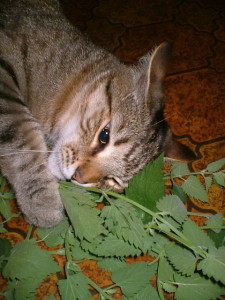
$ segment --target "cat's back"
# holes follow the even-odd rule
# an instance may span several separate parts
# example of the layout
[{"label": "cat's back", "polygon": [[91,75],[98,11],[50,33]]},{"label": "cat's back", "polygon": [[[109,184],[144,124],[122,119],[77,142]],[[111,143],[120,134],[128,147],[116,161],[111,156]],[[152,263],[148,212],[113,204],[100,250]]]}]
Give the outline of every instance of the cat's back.
[{"label": "cat's back", "polygon": [[[54,97],[55,93],[76,73],[81,73],[85,66],[92,65],[104,56],[104,51],[95,46],[76,29],[69,22],[64,15],[60,6],[59,1],[55,0],[0,0],[0,60],[6,62],[13,70],[18,81],[19,91],[18,91],[31,109],[32,101],[39,102],[45,99],[45,102]],[[4,78],[7,84],[11,87],[11,78],[8,78],[0,66],[0,79]],[[46,107],[42,106],[44,111]]]}]

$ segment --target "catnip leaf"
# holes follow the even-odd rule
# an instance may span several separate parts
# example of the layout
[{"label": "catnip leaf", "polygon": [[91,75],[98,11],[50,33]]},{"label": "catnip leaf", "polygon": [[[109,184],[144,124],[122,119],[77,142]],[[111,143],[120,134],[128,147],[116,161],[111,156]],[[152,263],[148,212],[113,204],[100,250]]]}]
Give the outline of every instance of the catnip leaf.
[{"label": "catnip leaf", "polygon": [[120,257],[133,256],[140,255],[141,253],[140,249],[136,248],[123,240],[124,239],[120,239],[116,236],[109,233],[107,237],[105,237],[101,243],[94,249],[93,248],[93,253],[99,256],[110,257]]},{"label": "catnip leaf", "polygon": [[221,169],[225,164],[225,158],[223,158],[215,162],[213,162],[209,164],[208,164],[207,168],[208,172],[213,173]]},{"label": "catnip leaf", "polygon": [[149,253],[154,256],[156,256],[153,254],[154,252],[158,255],[160,255],[166,246],[167,245],[170,243],[170,240],[165,236],[159,233],[155,232],[152,238],[153,245],[152,246],[152,251]]},{"label": "catnip leaf", "polygon": [[101,216],[104,220],[104,224],[106,228],[110,230],[110,232],[115,233],[120,239],[122,238],[132,244],[136,247],[138,247],[143,251],[142,247],[147,237],[142,221],[139,217],[137,211],[130,204],[116,198],[110,206],[106,206],[102,209]]},{"label": "catnip leaf", "polygon": [[209,276],[207,277],[212,277],[217,281],[219,281],[225,284],[225,247],[216,248],[214,247],[210,247],[208,253],[207,257],[201,260],[198,265],[197,270],[202,270],[203,274]]},{"label": "catnip leaf", "polygon": [[76,237],[74,240],[73,246],[71,250],[71,253],[75,261],[81,261],[91,259],[95,259],[96,261],[96,256],[95,256],[88,251],[89,250],[85,250],[81,247],[81,243]]},{"label": "catnip leaf", "polygon": [[[156,160],[146,166],[141,172],[134,176],[132,180],[129,182],[129,186],[125,190],[126,197],[127,197],[137,202],[142,205],[151,210],[156,211],[156,202],[164,196],[164,175],[162,171],[163,165],[163,155],[160,155]],[[148,215],[141,210],[137,209],[141,218],[145,224],[149,222],[152,218],[152,217]]]},{"label": "catnip leaf", "polygon": [[198,179],[198,178],[192,175],[185,180],[181,187],[188,196],[191,196],[198,200],[200,200],[204,202],[208,202],[208,198],[207,193],[203,186]]},{"label": "catnip leaf", "polygon": [[173,180],[172,179],[172,184],[173,184],[171,192],[173,195],[177,195],[181,200],[184,203],[186,203],[188,199],[187,195],[186,194],[178,184]]},{"label": "catnip leaf", "polygon": [[93,201],[89,199],[91,198],[90,193],[80,193],[80,191],[76,193],[77,188],[69,188],[61,186],[60,190],[62,199],[64,205],[71,222],[74,228],[76,236],[81,240],[86,239],[91,242],[100,234],[107,234],[107,230],[103,227],[102,222],[103,224],[103,219],[99,217],[100,211],[92,206]]},{"label": "catnip leaf", "polygon": [[7,230],[5,229],[3,224],[0,224],[0,234],[3,233],[7,232]]},{"label": "catnip leaf", "polygon": [[126,300],[160,300],[159,296],[154,287],[149,284],[146,285],[146,286],[133,296],[130,296],[128,297],[125,296],[121,299]]},{"label": "catnip leaf", "polygon": [[58,281],[59,290],[62,300],[85,300],[92,299],[91,294],[88,288],[88,284],[85,276],[81,273],[77,273],[77,274],[70,275],[67,279],[63,279]]},{"label": "catnip leaf", "polygon": [[64,181],[60,182],[60,188],[59,188],[61,196],[64,198],[72,198],[77,201],[80,205],[87,205],[91,207],[95,207],[96,205],[96,201],[99,197],[97,194],[93,193],[90,192],[84,189],[82,189],[74,184],[69,182],[62,182]]},{"label": "catnip leaf", "polygon": [[168,259],[175,269],[182,273],[184,275],[191,276],[194,272],[196,267],[197,259],[195,255],[189,250],[177,244],[170,244],[170,245],[166,247],[165,251]]},{"label": "catnip leaf", "polygon": [[225,173],[221,172],[218,172],[213,174],[213,179],[215,183],[221,186],[225,187]]},{"label": "catnip leaf", "polygon": [[9,257],[10,253],[11,248],[12,250],[11,242],[10,244],[9,240],[0,238],[0,270],[1,272],[6,264],[6,261],[3,259]]},{"label": "catnip leaf", "polygon": [[15,293],[15,299],[18,300],[34,300],[36,299],[35,295],[35,291],[39,286],[43,280],[43,278],[41,278],[36,274],[37,276],[32,278],[28,278],[18,281],[17,282],[14,293]]},{"label": "catnip leaf", "polygon": [[39,228],[37,231],[38,236],[43,240],[48,247],[53,247],[55,246],[64,244],[65,235],[69,227],[69,223],[66,217],[64,217],[64,218],[57,226],[50,228]]},{"label": "catnip leaf", "polygon": [[207,233],[210,238],[214,242],[216,247],[218,248],[224,245],[225,247],[225,230],[221,230],[219,233],[215,233],[215,232],[211,230],[207,230]]},{"label": "catnip leaf", "polygon": [[172,293],[176,291],[176,287],[172,284],[170,283],[163,283],[162,286],[165,291],[169,293]]},{"label": "catnip leaf", "polygon": [[208,191],[212,183],[212,177],[208,176],[206,177],[204,177],[206,189],[207,194],[208,192]]},{"label": "catnip leaf", "polygon": [[182,176],[187,175],[191,172],[190,171],[188,167],[187,163],[181,162],[174,162],[172,166],[171,173],[171,177],[178,177]]},{"label": "catnip leaf", "polygon": [[220,286],[209,279],[203,278],[205,277],[198,275],[200,274],[195,274],[189,277],[178,275],[180,274],[175,274],[174,276],[175,281],[178,286],[178,287],[175,293],[175,299],[178,300],[212,300],[217,299],[222,295],[224,294],[224,289],[220,287]]},{"label": "catnip leaf", "polygon": [[35,244],[35,240],[33,239],[31,240],[25,240],[15,245],[15,246],[12,250],[7,263],[3,271],[3,277],[14,280],[17,279],[21,280],[25,279],[32,278],[38,277],[43,279],[50,274],[55,273],[62,270],[54,260],[48,251],[42,249]]},{"label": "catnip leaf", "polygon": [[220,229],[212,228],[215,227],[223,226],[223,214],[221,213],[217,213],[217,214],[210,216],[208,220],[205,223],[207,226],[212,227],[211,230],[217,233],[218,233],[222,230]]},{"label": "catnip leaf", "polygon": [[215,246],[214,243],[204,231],[192,221],[189,219],[185,221],[183,225],[183,234],[198,247],[200,247],[199,246],[204,248],[213,247]]},{"label": "catnip leaf", "polygon": [[142,262],[139,263],[136,263],[129,265],[124,266],[123,268],[119,269],[112,274],[112,281],[121,288],[124,295],[130,299],[130,297],[147,287],[149,284],[150,279],[155,275],[156,269],[156,265],[150,265],[149,267],[148,263]]},{"label": "catnip leaf", "polygon": [[103,269],[109,272],[113,272],[119,269],[124,267],[126,264],[124,260],[122,260],[114,258],[105,258],[105,259],[98,261],[98,265]]},{"label": "catnip leaf", "polygon": [[[172,281],[173,281],[174,271],[175,271],[171,264],[169,262],[165,255],[161,255],[159,259],[158,276],[158,280],[160,280],[163,284],[163,282]],[[164,253],[164,250],[163,251]]]},{"label": "catnip leaf", "polygon": [[180,199],[175,195],[167,195],[165,196],[157,202],[156,206],[160,212],[166,212],[172,217],[179,223],[182,223],[187,217],[187,211],[184,205]]},{"label": "catnip leaf", "polygon": [[10,204],[11,203],[7,200],[5,200],[0,198],[0,212],[5,219],[7,220],[11,218],[12,216]]}]

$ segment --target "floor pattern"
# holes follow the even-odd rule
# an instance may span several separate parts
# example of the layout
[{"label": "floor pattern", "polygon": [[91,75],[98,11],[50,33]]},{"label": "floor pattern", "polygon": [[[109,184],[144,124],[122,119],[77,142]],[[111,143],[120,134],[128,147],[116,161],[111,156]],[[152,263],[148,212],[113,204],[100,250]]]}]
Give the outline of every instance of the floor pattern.
[{"label": "floor pattern", "polygon": [[[150,0],[106,0],[63,0],[63,6],[68,17],[73,24],[89,35],[94,42],[109,50],[125,63],[134,63],[142,56],[148,52],[156,45],[164,41],[171,42],[173,49],[172,59],[165,85],[166,99],[165,115],[174,133],[180,141],[195,151],[197,158],[191,166],[195,171],[203,168],[209,163],[225,156],[225,24],[225,0],[160,0],[156,1]],[[225,191],[214,187],[209,192],[210,202],[204,205],[192,199],[190,203],[190,209],[197,210],[201,209],[225,213]],[[28,227],[21,216],[7,224],[9,231],[8,236],[13,244],[24,239]],[[83,270],[98,284],[106,287],[110,282],[110,276],[97,267],[94,262],[89,262],[82,265]],[[44,299],[53,292],[59,300],[56,288],[57,276],[50,276],[36,293],[37,299]],[[64,263],[63,259],[56,257],[60,264]],[[121,299],[119,292],[114,299]],[[13,208],[16,212],[16,207],[14,203]],[[94,300],[97,295],[93,295]]]}]

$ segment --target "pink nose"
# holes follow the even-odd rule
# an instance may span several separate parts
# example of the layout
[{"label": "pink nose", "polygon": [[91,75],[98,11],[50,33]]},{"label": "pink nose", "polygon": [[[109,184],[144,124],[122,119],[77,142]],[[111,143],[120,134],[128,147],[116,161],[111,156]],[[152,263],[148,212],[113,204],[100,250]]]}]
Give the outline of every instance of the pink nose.
[{"label": "pink nose", "polygon": [[74,179],[78,182],[82,184],[86,183],[82,177],[82,172],[80,168],[78,167],[75,171],[74,175],[71,177]]}]

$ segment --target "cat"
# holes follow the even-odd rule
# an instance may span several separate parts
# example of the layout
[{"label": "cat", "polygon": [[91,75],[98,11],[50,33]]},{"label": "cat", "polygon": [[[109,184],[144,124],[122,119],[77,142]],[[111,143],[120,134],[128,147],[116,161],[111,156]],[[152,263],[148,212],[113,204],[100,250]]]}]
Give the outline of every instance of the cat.
[{"label": "cat", "polygon": [[176,142],[163,116],[164,101],[163,90],[163,82],[166,72],[170,55],[170,45],[165,42],[155,48],[135,65],[125,65],[105,50],[95,45],[66,19],[58,1],[54,0],[1,0],[0,5],[0,152],[0,164],[2,174],[7,177],[15,192],[19,207],[29,223],[41,227],[50,227],[59,223],[63,216],[63,208],[58,189],[58,180],[69,180],[79,185],[90,186],[122,192],[130,179],[146,165],[164,151],[165,155],[180,156],[181,160],[192,155],[190,151]]}]

